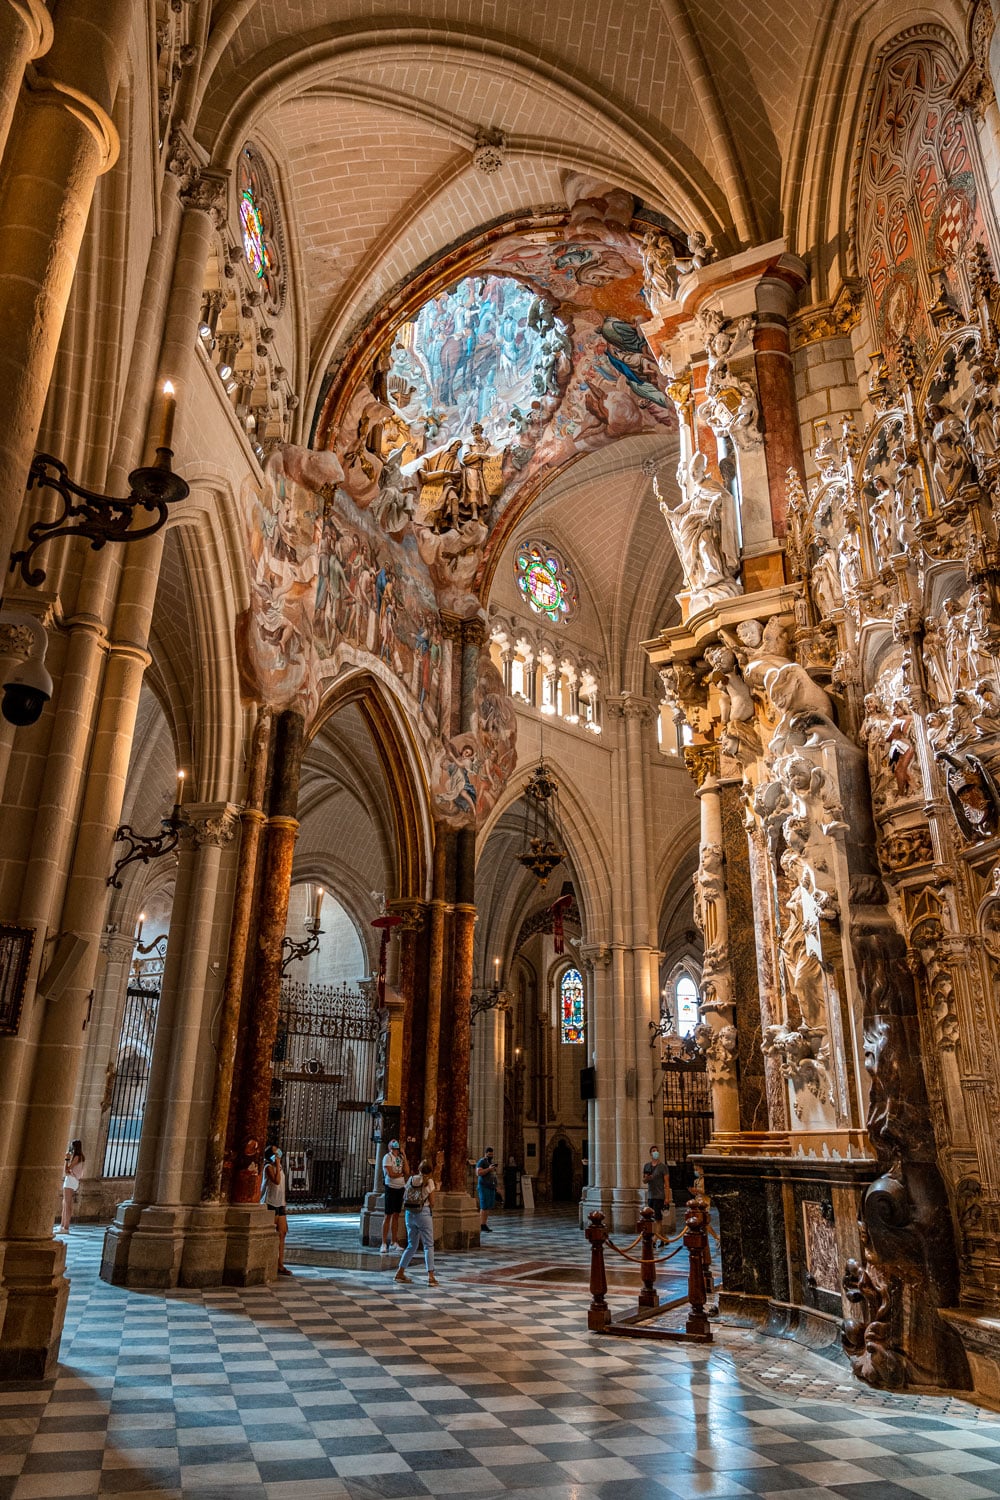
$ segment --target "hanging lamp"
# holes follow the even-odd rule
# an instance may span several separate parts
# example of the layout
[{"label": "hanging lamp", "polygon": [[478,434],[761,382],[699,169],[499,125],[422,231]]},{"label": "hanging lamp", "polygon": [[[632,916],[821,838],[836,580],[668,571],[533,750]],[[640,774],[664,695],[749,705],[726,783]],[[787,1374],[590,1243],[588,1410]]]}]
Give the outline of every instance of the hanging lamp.
[{"label": "hanging lamp", "polygon": [[559,833],[558,783],[541,755],[524,788],[525,818],[521,852],[517,856],[517,860],[534,874],[542,887],[546,885],[550,874],[566,856]]}]

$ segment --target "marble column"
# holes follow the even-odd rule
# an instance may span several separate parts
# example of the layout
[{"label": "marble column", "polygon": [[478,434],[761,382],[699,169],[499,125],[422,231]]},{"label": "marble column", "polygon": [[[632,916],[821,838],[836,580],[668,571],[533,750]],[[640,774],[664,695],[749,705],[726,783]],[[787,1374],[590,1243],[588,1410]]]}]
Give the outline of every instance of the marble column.
[{"label": "marble column", "polygon": [[271,778],[268,796],[268,819],[263,834],[262,866],[253,974],[243,1030],[243,1058],[239,1094],[234,1112],[235,1126],[234,1147],[244,1166],[232,1174],[231,1202],[253,1204],[259,1200],[259,1174],[267,1129],[272,1077],[271,1061],[277,1030],[281,988],[282,944],[286,929],[294,847],[299,827],[296,815],[304,736],[304,719],[298,712],[287,710],[275,718]]},{"label": "marble column", "polygon": [[[0,242],[5,247],[0,273],[0,319],[4,332],[0,353],[0,388],[4,390],[6,418],[0,436],[0,558],[6,559],[13,545],[24,492],[86,222],[98,176],[114,165],[120,145],[112,117],[135,7],[134,0],[107,0],[96,10],[91,0],[61,0],[51,47],[24,71],[24,87],[9,124],[0,185]],[[42,43],[35,6],[20,8],[30,16],[28,48],[31,28]]]},{"label": "marble column", "polygon": [[241,835],[225,980],[216,1046],[216,1070],[202,1190],[203,1202],[218,1202],[221,1194],[227,1132],[256,887],[261,836],[267,818],[263,809],[271,726],[271,711],[260,710],[252,737],[246,802],[240,813]]},{"label": "marble column", "polygon": [[390,902],[390,912],[401,916],[399,989],[403,999],[400,1044],[400,1140],[408,1160],[419,1154],[423,1138],[424,1071],[428,1017],[427,979],[428,975],[428,907],[423,901]]},{"label": "marble column", "polygon": [[786,278],[776,275],[762,277],[756,288],[757,322],[754,337],[755,365],[763,432],[772,523],[775,536],[784,535],[787,506],[786,484],[789,468],[801,476],[805,473],[788,320],[795,310],[795,286]]},{"label": "marble column", "polygon": [[704,949],[703,994],[700,1010],[709,1035],[699,1034],[706,1055],[713,1110],[713,1138],[738,1133],[740,1129],[739,1095],[736,1076],[737,1049],[729,951],[729,933],[720,781],[715,774],[707,775],[698,789],[701,819],[700,860],[697,878]]}]

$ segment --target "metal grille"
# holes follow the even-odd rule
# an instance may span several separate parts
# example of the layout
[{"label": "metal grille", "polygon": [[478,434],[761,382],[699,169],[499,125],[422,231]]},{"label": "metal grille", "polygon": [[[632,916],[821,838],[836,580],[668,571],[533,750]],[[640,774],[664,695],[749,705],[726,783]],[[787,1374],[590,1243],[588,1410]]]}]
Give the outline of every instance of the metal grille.
[{"label": "metal grille", "polygon": [[664,1126],[665,1156],[668,1161],[680,1163],[703,1150],[711,1135],[713,1123],[710,1091],[704,1057],[693,1060],[665,1060],[663,1064],[664,1084]]},{"label": "metal grille", "polygon": [[370,998],[358,989],[288,983],[283,988],[273,1061],[269,1138],[283,1148],[289,1201],[323,1202],[329,1207],[359,1205],[374,1181],[371,1162],[375,1105],[378,1101],[377,1081],[380,1022]]},{"label": "metal grille", "polygon": [[102,1175],[106,1177],[132,1177],[135,1172],[143,1114],[146,1101],[150,1063],[160,992],[158,988],[133,983],[128,988],[113,1076],[108,1133]]}]

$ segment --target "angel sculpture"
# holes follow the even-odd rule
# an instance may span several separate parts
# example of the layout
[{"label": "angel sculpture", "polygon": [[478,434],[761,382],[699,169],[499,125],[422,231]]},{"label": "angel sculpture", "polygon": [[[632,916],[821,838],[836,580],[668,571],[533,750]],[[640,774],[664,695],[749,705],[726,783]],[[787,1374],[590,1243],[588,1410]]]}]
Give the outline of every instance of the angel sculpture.
[{"label": "angel sculpture", "polygon": [[741,593],[741,587],[735,576],[738,564],[734,546],[727,535],[731,498],[721,483],[708,474],[707,458],[699,451],[692,458],[685,472],[683,464],[678,472],[678,481],[684,497],[678,506],[669,507],[660,494],[658,483],[654,474],[654,491],[671,532],[681,565],[686,588],[694,595],[706,595],[702,602]]}]

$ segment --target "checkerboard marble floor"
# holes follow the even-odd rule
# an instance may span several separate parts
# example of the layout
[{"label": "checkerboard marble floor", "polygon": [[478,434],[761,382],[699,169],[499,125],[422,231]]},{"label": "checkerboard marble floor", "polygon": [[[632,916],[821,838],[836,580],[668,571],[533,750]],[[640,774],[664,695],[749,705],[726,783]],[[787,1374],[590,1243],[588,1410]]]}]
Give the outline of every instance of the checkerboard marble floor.
[{"label": "checkerboard marble floor", "polygon": [[586,1333],[586,1289],[521,1281],[509,1267],[586,1256],[579,1229],[571,1221],[501,1219],[485,1253],[440,1257],[440,1289],[393,1284],[390,1272],[297,1267],[295,1277],[264,1288],[139,1295],[104,1285],[97,1276],[102,1231],[83,1226],[70,1235],[72,1291],[58,1377],[44,1384],[0,1387],[0,1500],[78,1496],[196,1496],[203,1500],[374,1500],[378,1497],[524,1495],[536,1500],[638,1500],[686,1496],[965,1500],[1000,1495],[1000,1417],[946,1397],[880,1395],[852,1386],[843,1368],[791,1345],[737,1330],[711,1349],[596,1337]]}]

